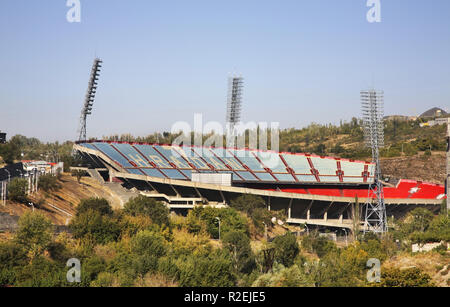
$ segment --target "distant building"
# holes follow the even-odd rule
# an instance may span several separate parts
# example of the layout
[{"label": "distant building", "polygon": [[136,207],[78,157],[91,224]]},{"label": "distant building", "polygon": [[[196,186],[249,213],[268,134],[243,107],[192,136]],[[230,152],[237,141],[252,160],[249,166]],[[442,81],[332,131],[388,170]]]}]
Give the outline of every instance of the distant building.
[{"label": "distant building", "polygon": [[6,142],[6,133],[4,133],[0,132],[0,144],[5,144]]},{"label": "distant building", "polygon": [[425,123],[421,123],[420,126],[421,127],[432,127],[438,125],[444,125],[448,123],[448,119],[446,118],[437,118],[434,120],[432,120]]},{"label": "distant building", "polygon": [[52,163],[44,161],[30,161],[24,160],[23,162],[22,160],[24,170],[28,172],[31,172],[35,170],[43,174],[56,174],[60,172],[64,169],[64,163],[62,162],[56,163]]}]

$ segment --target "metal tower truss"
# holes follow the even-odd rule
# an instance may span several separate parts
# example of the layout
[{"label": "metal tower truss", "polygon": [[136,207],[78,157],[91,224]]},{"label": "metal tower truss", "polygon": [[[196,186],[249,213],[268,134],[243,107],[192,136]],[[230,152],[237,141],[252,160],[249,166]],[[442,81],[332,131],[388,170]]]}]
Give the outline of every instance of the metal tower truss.
[{"label": "metal tower truss", "polygon": [[384,112],[384,93],[381,91],[372,90],[361,91],[361,97],[365,143],[367,147],[371,148],[373,161],[376,165],[375,170],[375,183],[369,187],[368,195],[368,199],[365,205],[365,232],[384,233],[388,231],[387,223],[386,208],[384,200],[384,195],[379,157],[379,148],[384,147],[384,124],[383,120]]},{"label": "metal tower truss", "polygon": [[242,93],[243,85],[243,77],[231,77],[229,80],[229,87],[228,94],[227,111],[226,118],[227,128],[229,129],[229,133],[235,134],[235,129],[236,125],[240,122],[241,118]]},{"label": "metal tower truss", "polygon": [[101,59],[97,58],[94,61],[92,68],[89,82],[87,92],[85,98],[84,105],[81,113],[79,126],[78,133],[78,141],[83,141],[87,139],[86,122],[87,116],[91,114],[96,93],[98,84],[98,80],[100,73],[101,64],[103,63]]}]

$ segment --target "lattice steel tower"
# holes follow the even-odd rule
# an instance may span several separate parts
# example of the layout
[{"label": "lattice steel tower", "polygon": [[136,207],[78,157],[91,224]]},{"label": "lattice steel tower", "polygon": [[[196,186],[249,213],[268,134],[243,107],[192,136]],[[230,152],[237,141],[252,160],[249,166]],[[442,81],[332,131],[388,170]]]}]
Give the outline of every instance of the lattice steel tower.
[{"label": "lattice steel tower", "polygon": [[84,105],[81,114],[78,132],[78,141],[85,141],[87,137],[86,124],[87,115],[91,114],[94,101],[97,89],[98,84],[98,80],[100,73],[100,69],[102,66],[103,61],[97,57],[94,61],[92,68],[89,82],[87,92],[85,98]]},{"label": "lattice steel tower", "polygon": [[240,122],[241,118],[242,93],[243,87],[243,77],[230,77],[229,80],[228,98],[227,107],[226,122],[230,133],[234,134],[236,125]]},{"label": "lattice steel tower", "polygon": [[365,216],[365,232],[383,233],[387,232],[387,219],[380,165],[379,156],[379,148],[384,147],[384,124],[383,120],[384,112],[384,92],[372,89],[361,91],[361,97],[365,143],[367,147],[371,148],[372,152],[372,158],[375,165],[375,183],[369,186],[368,199],[365,206],[366,211]]}]

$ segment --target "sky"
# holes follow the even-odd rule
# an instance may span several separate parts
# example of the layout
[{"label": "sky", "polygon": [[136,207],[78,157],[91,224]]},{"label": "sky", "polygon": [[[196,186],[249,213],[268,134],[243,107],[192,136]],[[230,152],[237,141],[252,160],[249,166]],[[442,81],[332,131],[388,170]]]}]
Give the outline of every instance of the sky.
[{"label": "sky", "polygon": [[93,60],[98,55],[104,62],[93,112],[88,119],[88,138],[127,133],[144,136],[157,131],[170,131],[174,122],[185,121],[192,125],[196,113],[202,114],[204,122],[214,121],[225,122],[227,79],[232,73],[241,74],[245,79],[242,115],[243,122],[279,122],[282,128],[303,127],[311,123],[336,123],[360,116],[359,91],[372,86],[385,92],[385,114],[417,115],[435,106],[450,110],[450,0],[381,0],[381,22],[369,23],[365,17],[369,9],[365,0],[160,0],[81,0],[81,22],[68,23],[66,16],[69,9],[65,0],[0,0],[0,129],[10,136],[20,134],[46,141],[75,140],[77,128]]}]

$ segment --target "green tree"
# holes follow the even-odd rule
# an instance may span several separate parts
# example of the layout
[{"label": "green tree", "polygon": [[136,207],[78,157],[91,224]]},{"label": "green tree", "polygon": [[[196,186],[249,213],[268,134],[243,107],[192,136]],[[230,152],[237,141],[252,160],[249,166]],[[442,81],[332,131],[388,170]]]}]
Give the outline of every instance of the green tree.
[{"label": "green tree", "polygon": [[6,242],[4,243],[0,243],[0,286],[7,286],[14,285],[17,280],[18,271],[24,266],[28,263],[28,259],[26,251],[22,246],[13,242]]},{"label": "green tree", "polygon": [[46,218],[42,213],[36,212],[28,212],[20,217],[19,222],[19,227],[16,233],[15,237],[15,241],[26,249],[29,254],[30,258],[33,259],[43,253],[51,242],[53,233],[53,227],[51,221]]},{"label": "green tree", "polygon": [[[71,171],[71,173],[72,176],[77,178],[77,181],[80,185],[81,181],[81,178],[87,175],[87,172],[83,170],[75,170]],[[64,166],[65,168],[65,165]]]},{"label": "green tree", "polygon": [[58,181],[58,178],[55,176],[51,174],[46,174],[39,177],[39,186],[42,190],[46,192],[59,190],[61,187],[61,186]]},{"label": "green tree", "polygon": [[161,226],[164,225],[169,225],[169,209],[162,203],[150,198],[141,195],[137,197],[130,200],[125,204],[124,208],[124,212],[132,216],[137,216],[141,215],[150,217],[153,222]]},{"label": "green tree", "polygon": [[71,222],[69,226],[72,231],[73,236],[78,239],[82,239],[91,240],[98,244],[105,244],[109,242],[116,241],[119,237],[121,232],[119,223],[114,219],[107,215],[103,215],[98,211],[94,211],[93,209],[89,209],[77,214]]},{"label": "green tree", "polygon": [[254,282],[252,286],[257,287],[313,287],[314,283],[311,279],[311,277],[304,272],[296,265],[286,268],[280,264],[276,264],[273,269],[273,271],[262,275]]},{"label": "green tree", "polygon": [[292,266],[296,257],[299,253],[299,247],[295,235],[291,233],[286,233],[285,235],[276,237],[273,241],[273,244],[275,248],[275,260],[280,263],[286,267]]},{"label": "green tree", "polygon": [[83,200],[82,200],[76,209],[76,214],[77,216],[82,214],[90,210],[97,212],[102,216],[107,215],[109,216],[112,215],[113,211],[109,203],[106,199],[102,198],[91,198]]},{"label": "green tree", "polygon": [[21,203],[26,203],[27,201],[27,193],[28,183],[26,179],[20,178],[13,178],[8,185],[8,198],[9,200]]},{"label": "green tree", "polygon": [[225,234],[223,240],[224,247],[229,251],[232,256],[233,261],[234,265],[236,271],[247,274],[251,273],[256,267],[255,258],[250,245],[250,240],[247,235],[241,232],[232,231]]},{"label": "green tree", "polygon": [[180,286],[185,287],[231,287],[236,285],[236,277],[233,273],[233,265],[229,255],[220,250],[216,250],[210,253],[198,255],[190,255],[183,259],[179,259],[177,262],[179,280]]},{"label": "green tree", "polygon": [[66,280],[66,269],[62,266],[57,265],[54,261],[49,260],[42,256],[38,256],[40,257],[35,258],[31,263],[27,265],[20,271],[16,285],[20,287],[59,287],[67,285]]},{"label": "green tree", "polygon": [[396,268],[386,268],[381,271],[381,284],[377,286],[386,287],[430,287],[434,285],[431,281],[431,278],[428,274],[424,273],[418,268],[410,268],[401,270]]},{"label": "green tree", "polygon": [[243,195],[236,198],[231,201],[230,206],[231,207],[239,211],[244,212],[250,215],[252,214],[255,209],[260,208],[266,208],[266,205],[264,199],[258,196],[256,196],[248,194]]}]

